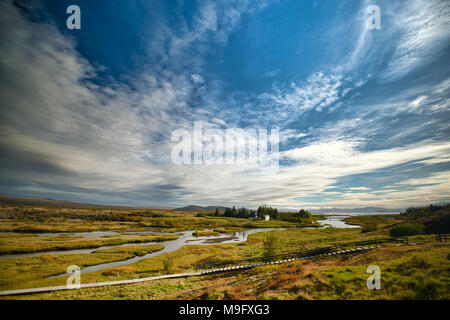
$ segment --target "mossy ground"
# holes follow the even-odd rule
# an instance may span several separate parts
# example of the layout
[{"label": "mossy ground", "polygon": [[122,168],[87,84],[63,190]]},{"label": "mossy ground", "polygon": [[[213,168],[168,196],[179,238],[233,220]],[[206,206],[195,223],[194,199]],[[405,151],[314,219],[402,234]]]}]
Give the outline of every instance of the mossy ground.
[{"label": "mossy ground", "polygon": [[[135,284],[56,292],[12,297],[8,299],[450,299],[450,251],[449,246],[429,243],[409,246],[392,246],[382,247],[363,253],[344,256],[338,256],[286,263],[281,265],[264,266],[245,271],[218,274],[180,279],[169,279]],[[369,290],[365,284],[369,276],[366,272],[367,266],[377,264],[381,270],[381,290]]]},{"label": "mossy ground", "polygon": [[65,273],[68,266],[72,265],[76,265],[82,268],[93,265],[110,262],[128,259],[138,255],[162,250],[165,247],[161,245],[150,245],[148,246],[134,246],[100,250],[91,253],[77,254],[46,254],[32,257],[0,259],[0,290],[5,290],[45,286],[60,285],[64,285],[66,281],[66,277],[61,277],[49,279],[44,279],[47,277]]},{"label": "mossy ground", "polygon": [[[179,279],[168,279],[142,283],[9,297],[3,299],[449,299],[450,251],[448,244],[437,244],[432,234],[410,237],[410,245],[388,245],[362,253],[308,260],[255,268],[250,270]],[[246,242],[235,244],[187,245],[177,250],[166,253],[131,264],[81,275],[82,283],[130,279],[164,274],[164,260],[173,260],[173,273],[193,271],[200,264],[253,257],[263,255],[263,242],[267,232],[271,232],[277,237],[279,245],[278,252],[290,252],[341,243],[389,236],[389,229],[398,222],[395,218],[369,218],[359,217],[352,221],[367,224],[376,222],[377,228],[361,232],[361,228],[349,229],[311,229],[293,228],[251,234]],[[64,278],[44,279],[48,276],[64,272],[68,265],[76,264],[82,267],[99,263],[121,260],[137,255],[142,255],[148,247],[131,246],[98,251],[88,254],[62,254],[12,259],[0,259],[0,286],[1,290],[66,284]],[[216,232],[228,232],[246,227],[249,222],[241,219],[219,218],[181,217],[171,216],[159,219],[172,228],[199,229],[212,229]],[[72,236],[52,237],[40,237],[30,234],[5,234],[1,237],[0,249],[5,250],[9,241],[17,247],[25,247],[33,244],[48,248],[55,244],[70,247],[71,243],[85,246],[88,241],[110,241],[116,238],[85,239]],[[367,266],[377,264],[382,272],[382,290],[367,290],[366,281],[369,276],[366,272]],[[275,221],[266,221],[273,227],[281,222]],[[139,239],[143,236],[130,236]]]},{"label": "mossy ground", "polygon": [[30,253],[48,251],[71,250],[79,249],[96,248],[102,246],[106,246],[119,245],[129,243],[133,243],[156,242],[176,239],[179,237],[175,234],[149,234],[112,236],[95,238],[85,238],[78,236],[63,235],[47,237],[43,236],[39,236],[32,234],[0,234],[0,255],[12,254]]}]

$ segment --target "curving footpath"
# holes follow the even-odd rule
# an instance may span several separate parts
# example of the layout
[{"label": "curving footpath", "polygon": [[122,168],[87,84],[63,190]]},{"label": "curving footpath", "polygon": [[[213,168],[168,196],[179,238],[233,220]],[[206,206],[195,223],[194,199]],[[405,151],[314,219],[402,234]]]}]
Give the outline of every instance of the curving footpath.
[{"label": "curving footpath", "polygon": [[[202,275],[202,272],[194,272],[192,273],[186,273],[166,275],[156,276],[152,277],[142,278],[127,280],[114,281],[102,282],[93,283],[81,284],[79,289],[85,288],[89,288],[114,285],[129,284],[161,279],[172,278],[176,278]],[[45,292],[57,291],[64,290],[75,290],[66,286],[51,286],[49,287],[33,288],[12,290],[0,291],[0,296],[26,294]]]},{"label": "curving footpath", "polygon": [[[370,247],[359,247],[354,249],[342,250],[328,253],[313,255],[308,257],[294,258],[268,262],[233,266],[223,268],[219,268],[197,272],[173,274],[126,280],[113,281],[81,284],[79,289],[86,288],[127,284],[130,284],[155,280],[174,278],[179,278],[204,275],[213,273],[226,272],[232,271],[252,268],[265,265],[278,264],[299,260],[304,260],[319,257],[361,252],[375,248],[374,245]],[[37,293],[67,290],[75,290],[66,286],[49,286],[51,287],[46,287],[22,289],[12,290],[0,291],[0,296],[16,295]]]}]

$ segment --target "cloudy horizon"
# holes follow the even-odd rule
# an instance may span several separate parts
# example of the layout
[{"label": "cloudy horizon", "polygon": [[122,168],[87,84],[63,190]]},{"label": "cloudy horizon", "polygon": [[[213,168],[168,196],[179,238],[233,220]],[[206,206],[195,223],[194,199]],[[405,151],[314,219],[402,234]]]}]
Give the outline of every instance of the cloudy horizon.
[{"label": "cloudy horizon", "polygon": [[[450,3],[446,1],[243,1],[136,1],[117,4],[107,1],[75,1],[81,9],[81,30],[68,30],[66,9],[74,1],[7,1],[0,2],[0,99],[2,115],[0,119],[1,149],[0,194],[118,205],[179,207],[191,204],[256,207],[264,203],[282,209],[339,207],[354,208],[371,206],[398,208],[450,201]],[[227,164],[176,165],[171,159],[172,133],[179,129],[192,131],[196,121],[201,121],[204,128],[223,130],[230,128],[280,130],[279,171],[267,172],[252,164]],[[381,10],[381,29],[368,29],[366,7],[376,4]]]}]

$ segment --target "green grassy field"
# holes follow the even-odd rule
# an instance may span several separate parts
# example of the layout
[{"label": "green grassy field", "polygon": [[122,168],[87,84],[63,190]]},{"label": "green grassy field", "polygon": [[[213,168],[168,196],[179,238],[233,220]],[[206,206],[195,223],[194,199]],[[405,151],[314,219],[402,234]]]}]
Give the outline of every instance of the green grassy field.
[{"label": "green grassy field", "polygon": [[270,228],[293,227],[310,227],[319,226],[314,219],[306,219],[301,222],[292,222],[277,220],[266,221],[262,220],[251,220],[239,218],[221,217],[198,217],[195,212],[183,212],[160,209],[144,210],[133,209],[125,210],[87,209],[43,207],[13,206],[4,204],[0,206],[0,232],[42,233],[53,232],[73,232],[106,231],[112,230],[121,232],[145,230],[152,228],[159,231],[173,232],[192,229],[245,228]]},{"label": "green grassy field", "polygon": [[82,268],[93,265],[110,262],[123,260],[134,257],[161,250],[165,247],[161,245],[150,245],[148,246],[132,246],[119,248],[98,250],[91,253],[83,254],[62,254],[58,255],[52,254],[48,254],[32,257],[22,258],[0,259],[0,290],[36,287],[40,286],[44,283],[52,284],[64,284],[66,277],[45,280],[46,277],[65,273],[68,266],[72,265],[76,265]]},{"label": "green grassy field", "polygon": [[[422,234],[409,237],[410,245],[387,245],[362,253],[343,256],[335,256],[255,268],[250,270],[181,279],[169,279],[143,283],[7,297],[1,299],[450,299],[450,247],[445,243],[436,243],[434,235]],[[364,228],[344,229],[328,228],[310,229],[298,228],[302,225],[283,221],[250,221],[246,219],[185,216],[164,211],[165,217],[143,217],[134,228],[145,223],[154,225],[153,219],[166,220],[163,230],[198,229],[197,235],[205,236],[236,231],[250,227],[285,227],[285,229],[251,234],[246,242],[231,244],[186,245],[179,249],[123,266],[82,274],[81,282],[86,283],[130,279],[167,274],[167,261],[171,262],[170,274],[193,271],[196,266],[206,263],[255,257],[264,255],[264,240],[270,232],[277,238],[277,254],[342,243],[388,236],[394,227],[406,221],[403,216],[350,217],[346,222],[360,224]],[[75,254],[56,254],[10,259],[0,259],[0,290],[57,285],[65,285],[66,277],[44,279],[49,276],[65,272],[66,267],[73,264],[83,267],[107,262],[118,261],[162,249],[162,246],[141,246],[137,245],[95,251],[91,253]],[[0,252],[10,252],[14,250],[36,250],[54,248],[66,249],[70,248],[103,245],[109,241],[116,243],[135,242],[143,239],[147,241],[157,235],[121,235],[117,237],[95,238],[82,238],[68,235],[53,237],[42,237],[27,233],[0,235]],[[377,264],[382,271],[382,290],[369,290],[366,286],[367,266]],[[22,227],[36,223],[35,219],[18,219]],[[58,229],[55,215],[47,218],[53,222],[52,228]],[[89,220],[76,219],[76,225],[90,224]],[[64,220],[60,230],[67,228],[71,221]],[[126,230],[130,230],[136,222],[127,222]],[[211,228],[215,231],[203,231]],[[161,236],[177,236],[170,234]]]},{"label": "green grassy field", "polygon": [[124,235],[100,238],[85,238],[78,236],[63,235],[47,237],[34,235],[35,234],[0,234],[0,255],[30,253],[46,251],[56,251],[82,249],[95,248],[102,246],[109,246],[130,243],[159,242],[178,238],[177,234],[152,234],[130,235]]}]

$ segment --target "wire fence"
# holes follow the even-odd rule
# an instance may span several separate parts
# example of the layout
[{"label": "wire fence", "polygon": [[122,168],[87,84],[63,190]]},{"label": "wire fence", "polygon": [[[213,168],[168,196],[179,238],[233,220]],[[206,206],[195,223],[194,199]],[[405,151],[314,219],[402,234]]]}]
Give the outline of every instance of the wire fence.
[{"label": "wire fence", "polygon": [[436,241],[439,242],[448,242],[446,241],[450,240],[450,235],[448,234],[436,234]]},{"label": "wire fence", "polygon": [[224,268],[237,265],[241,266],[264,263],[276,262],[282,260],[296,259],[305,258],[332,253],[345,250],[352,248],[356,249],[364,246],[373,245],[377,246],[386,243],[396,243],[409,244],[408,237],[391,237],[389,238],[381,238],[345,243],[341,243],[330,246],[317,248],[313,249],[268,256],[261,256],[253,258],[245,259],[224,261],[212,263],[203,264],[196,266],[196,270],[202,270]]}]

